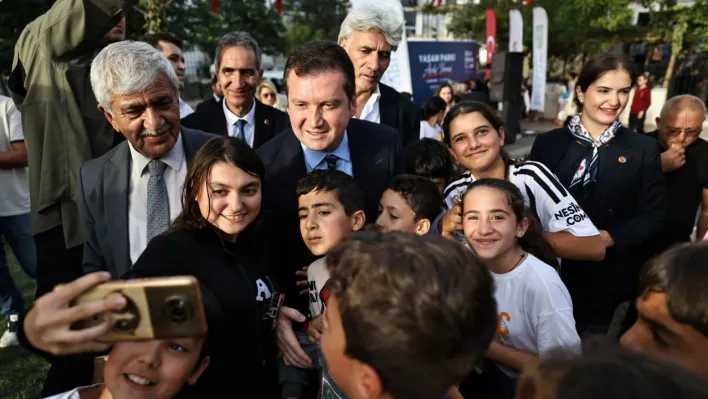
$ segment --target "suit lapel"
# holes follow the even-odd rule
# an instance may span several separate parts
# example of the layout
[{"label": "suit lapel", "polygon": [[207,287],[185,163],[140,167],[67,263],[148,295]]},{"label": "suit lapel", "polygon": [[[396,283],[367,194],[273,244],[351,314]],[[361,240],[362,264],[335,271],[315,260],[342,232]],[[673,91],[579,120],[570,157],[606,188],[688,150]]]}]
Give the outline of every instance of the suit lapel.
[{"label": "suit lapel", "polygon": [[[568,187],[570,184],[578,167],[580,160],[583,156],[587,148],[577,142],[566,128],[565,134],[562,136],[564,141],[554,146],[553,156],[557,157],[557,162],[551,170],[556,172],[557,177],[564,186]],[[559,148],[566,148],[565,152],[556,150]]]},{"label": "suit lapel", "polygon": [[128,217],[129,211],[128,207],[130,162],[130,153],[127,142],[124,142],[111,158],[104,169],[103,187],[105,208],[103,210],[105,219],[109,228],[108,233],[118,274],[122,275],[129,270],[131,266],[128,229]]},{"label": "suit lapel", "polygon": [[[361,139],[361,135],[357,135],[357,120],[351,120],[347,130],[354,177],[357,184],[362,190],[364,194],[364,198],[370,200],[375,199],[377,205],[379,200],[379,193],[376,192],[376,188],[382,185],[372,179],[378,180],[382,178],[386,179],[385,169],[382,164],[386,165],[389,161],[382,158],[378,159],[377,154],[373,153],[367,145],[366,141]],[[375,211],[371,201],[366,201],[367,205],[366,213],[368,218],[374,217]]]},{"label": "suit lapel", "polygon": [[388,87],[382,84],[379,85],[381,95],[379,101],[380,123],[398,130],[397,119],[398,121],[398,105],[395,97],[388,95]]},{"label": "suit lapel", "polygon": [[635,163],[637,162],[636,153],[631,150],[631,144],[627,136],[628,130],[621,128],[617,131],[617,135],[610,141],[608,145],[599,149],[599,168],[598,181],[605,189],[599,190],[595,190],[597,197],[594,201],[598,204],[603,204],[607,197],[617,195],[613,188],[622,189],[622,182],[629,179]]},{"label": "suit lapel", "polygon": [[254,107],[255,105],[254,124],[255,122],[254,131],[253,149],[257,149],[272,137],[271,131],[275,122],[268,114],[267,110],[259,100],[255,99]]},{"label": "suit lapel", "polygon": [[226,119],[224,111],[224,103],[225,99],[223,97],[216,106],[209,109],[211,115],[209,125],[212,126],[212,131],[204,130],[206,131],[224,136],[228,136],[228,132],[226,124]]},{"label": "suit lapel", "polygon": [[191,141],[194,136],[193,136],[187,132],[190,129],[184,128],[182,130],[182,136],[185,158],[188,164],[189,164],[194,157],[196,153],[201,147],[201,143]]}]

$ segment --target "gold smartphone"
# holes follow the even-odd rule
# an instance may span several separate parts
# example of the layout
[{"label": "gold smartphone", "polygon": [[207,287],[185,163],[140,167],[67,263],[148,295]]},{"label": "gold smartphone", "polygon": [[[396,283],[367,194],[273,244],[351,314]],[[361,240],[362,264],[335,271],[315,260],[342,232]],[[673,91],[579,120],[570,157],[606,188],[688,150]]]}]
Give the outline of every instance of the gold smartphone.
[{"label": "gold smartphone", "polygon": [[101,314],[73,324],[72,329],[84,329],[100,324],[106,317],[116,320],[113,328],[102,337],[101,341],[109,342],[201,336],[207,332],[206,321],[199,284],[195,277],[187,276],[151,278],[110,281],[97,286],[74,300],[71,306],[102,299],[111,294],[118,293],[127,299],[127,305],[120,311]]}]

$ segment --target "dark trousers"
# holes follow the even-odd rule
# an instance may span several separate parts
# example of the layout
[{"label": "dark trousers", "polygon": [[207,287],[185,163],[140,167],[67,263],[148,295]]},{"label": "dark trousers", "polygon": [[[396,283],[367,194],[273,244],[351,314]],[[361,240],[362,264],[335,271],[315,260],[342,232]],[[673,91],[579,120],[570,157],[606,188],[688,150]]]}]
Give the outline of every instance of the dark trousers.
[{"label": "dark trousers", "polygon": [[632,130],[636,131],[638,133],[643,134],[645,133],[644,129],[644,125],[646,116],[646,111],[644,115],[642,118],[638,118],[638,114],[631,114],[630,112],[629,119],[629,129]]},{"label": "dark trousers", "polygon": [[[49,292],[58,284],[69,282],[83,276],[82,262],[83,246],[78,246],[66,249],[62,227],[61,226],[34,236],[37,253],[37,284],[36,299]],[[77,387],[91,384],[93,377],[93,359],[85,356],[66,356],[64,357],[53,357],[42,391],[42,397],[47,397],[71,390]]]}]

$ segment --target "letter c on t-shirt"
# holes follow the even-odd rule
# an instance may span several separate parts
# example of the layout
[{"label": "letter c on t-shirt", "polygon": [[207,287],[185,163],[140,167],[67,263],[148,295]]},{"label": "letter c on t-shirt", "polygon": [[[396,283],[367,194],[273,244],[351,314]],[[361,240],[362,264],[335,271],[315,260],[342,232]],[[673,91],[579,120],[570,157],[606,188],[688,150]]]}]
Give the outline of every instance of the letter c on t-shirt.
[{"label": "letter c on t-shirt", "polygon": [[497,327],[497,331],[500,336],[504,337],[508,336],[509,332],[509,329],[507,323],[509,323],[511,319],[510,315],[506,312],[501,312],[498,317]]}]

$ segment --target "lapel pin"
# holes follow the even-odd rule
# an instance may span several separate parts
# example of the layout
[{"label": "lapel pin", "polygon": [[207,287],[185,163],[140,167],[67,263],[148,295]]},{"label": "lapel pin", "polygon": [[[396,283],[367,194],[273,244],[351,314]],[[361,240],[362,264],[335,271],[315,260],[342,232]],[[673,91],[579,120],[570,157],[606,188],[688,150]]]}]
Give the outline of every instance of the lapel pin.
[{"label": "lapel pin", "polygon": [[269,125],[270,123],[268,119],[265,119],[264,122],[265,125]]},{"label": "lapel pin", "polygon": [[626,157],[622,156],[620,156],[618,160],[619,162],[623,164],[627,162],[627,161]]}]

